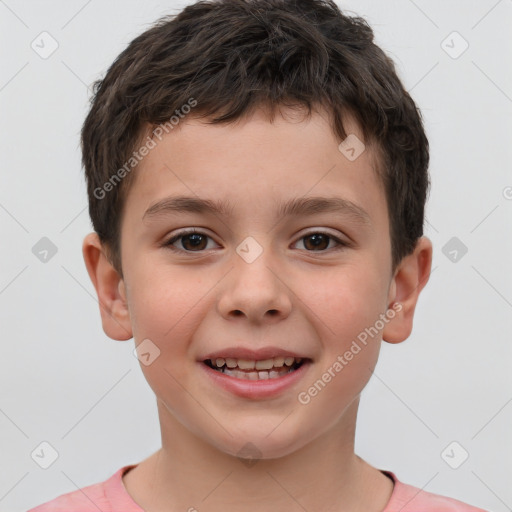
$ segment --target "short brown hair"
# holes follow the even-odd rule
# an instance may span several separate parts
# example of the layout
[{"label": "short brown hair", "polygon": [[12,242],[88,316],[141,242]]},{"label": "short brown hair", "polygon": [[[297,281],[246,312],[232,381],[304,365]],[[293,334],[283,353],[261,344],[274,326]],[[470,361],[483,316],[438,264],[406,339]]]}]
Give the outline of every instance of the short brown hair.
[{"label": "short brown hair", "polygon": [[429,184],[428,172],[429,150],[420,112],[398,78],[393,62],[373,41],[373,31],[363,18],[344,15],[332,0],[207,0],[189,5],[175,16],[166,16],[132,41],[113,63],[103,79],[94,83],[90,110],[81,131],[82,157],[87,183],[90,217],[115,269],[122,275],[120,247],[120,227],[126,196],[134,175],[126,165],[146,131],[164,123],[193,98],[197,105],[192,115],[206,118],[211,124],[236,121],[261,106],[268,107],[271,117],[279,106],[304,107],[308,114],[319,105],[331,114],[333,131],[342,141],[347,137],[341,119],[348,114],[353,115],[363,133],[365,143],[376,147],[379,155],[378,173],[383,183],[389,212],[393,271],[404,256],[411,253],[423,232],[424,210]]}]

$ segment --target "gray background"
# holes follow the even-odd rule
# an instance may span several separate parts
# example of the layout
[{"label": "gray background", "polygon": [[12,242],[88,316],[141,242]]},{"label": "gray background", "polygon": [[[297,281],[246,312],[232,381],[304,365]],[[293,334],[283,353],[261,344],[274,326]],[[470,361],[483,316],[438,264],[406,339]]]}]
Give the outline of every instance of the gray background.
[{"label": "gray background", "polygon": [[[168,1],[42,1],[0,0],[0,134],[1,154],[0,223],[2,238],[0,257],[0,322],[2,339],[0,363],[0,511],[21,511],[61,494],[108,478],[123,465],[138,462],[161,446],[155,399],[132,352],[135,343],[111,341],[103,332],[95,292],[80,254],[83,237],[92,230],[87,214],[85,185],[80,165],[79,131],[87,109],[90,85],[137,34],[160,16],[186,4]],[[377,42],[393,57],[405,85],[423,112],[431,147],[432,190],[427,209],[427,234],[434,243],[434,271],[418,305],[413,335],[404,343],[394,346],[384,343],[376,373],[363,393],[355,451],[374,466],[394,471],[401,480],[431,492],[448,495],[492,511],[512,510],[512,374],[510,367],[512,352],[512,278],[509,267],[512,256],[512,68],[512,0],[451,1],[401,0],[381,2],[359,0],[339,4],[365,17],[374,28]],[[58,459],[44,470],[30,456],[45,440],[58,451]],[[31,250],[45,236],[58,248],[44,263]],[[53,54],[44,59],[30,47],[34,40],[39,52],[51,50],[52,40],[39,35],[46,30],[59,45]],[[457,470],[450,467],[461,462],[465,450],[470,456]]]}]

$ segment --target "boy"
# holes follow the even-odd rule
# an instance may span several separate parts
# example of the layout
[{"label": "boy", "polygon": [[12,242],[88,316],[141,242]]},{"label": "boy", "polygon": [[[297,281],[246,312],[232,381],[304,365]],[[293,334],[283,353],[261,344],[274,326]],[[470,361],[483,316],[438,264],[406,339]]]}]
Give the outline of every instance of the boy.
[{"label": "boy", "polygon": [[374,468],[354,453],[355,425],[360,396],[377,362],[381,340],[398,344],[410,335],[415,307],[431,270],[432,244],[423,235],[424,206],[428,188],[428,144],[418,110],[396,75],[392,61],[373,42],[373,33],[363,19],[345,17],[333,2],[317,0],[219,0],[191,4],[173,19],[165,18],[134,40],[112,65],[104,79],[95,84],[95,95],[82,131],[82,147],[94,233],[85,236],[83,257],[99,298],[103,328],[108,336],[119,341],[134,338],[142,371],[156,395],[163,447],[141,463],[123,467],[110,478],[37,507],[31,511],[114,511],[133,512],[246,510],[376,512],[477,511],[481,509],[405,485],[391,472]]}]

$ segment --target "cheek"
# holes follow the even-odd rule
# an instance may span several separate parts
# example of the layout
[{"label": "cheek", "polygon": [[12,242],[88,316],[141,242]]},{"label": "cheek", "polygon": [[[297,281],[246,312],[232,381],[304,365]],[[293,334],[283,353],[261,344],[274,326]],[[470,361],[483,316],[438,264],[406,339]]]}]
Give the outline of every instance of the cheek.
[{"label": "cheek", "polygon": [[173,280],[169,279],[156,279],[148,275],[145,280],[141,280],[136,293],[136,300],[133,305],[135,321],[132,322],[134,336],[137,346],[140,342],[148,344],[149,352],[153,351],[156,356],[149,364],[144,364],[144,360],[139,357],[141,369],[148,383],[158,397],[165,397],[165,403],[173,408],[175,414],[184,407],[190,406],[183,391],[183,385],[187,380],[187,373],[190,369],[189,361],[190,357],[190,341],[199,321],[198,317],[201,313],[203,304],[198,297],[189,293]]},{"label": "cheek", "polygon": [[378,319],[380,314],[385,312],[385,305],[387,296],[385,284],[378,272],[373,272],[369,265],[353,265],[339,270],[336,274],[332,272],[324,278],[317,280],[315,285],[306,292],[304,301],[317,319],[316,324],[322,327],[321,338],[329,341],[329,345],[341,350],[346,346],[362,332],[374,325]]},{"label": "cheek", "polygon": [[132,284],[135,291],[135,297],[131,304],[132,312],[132,322],[135,340],[139,342],[146,338],[150,338],[158,344],[166,343],[166,350],[179,348],[177,344],[171,341],[182,339],[184,335],[192,329],[191,325],[194,323],[195,313],[201,308],[201,299],[204,294],[203,288],[191,285],[190,281],[184,281],[177,276],[154,272],[139,276]]}]

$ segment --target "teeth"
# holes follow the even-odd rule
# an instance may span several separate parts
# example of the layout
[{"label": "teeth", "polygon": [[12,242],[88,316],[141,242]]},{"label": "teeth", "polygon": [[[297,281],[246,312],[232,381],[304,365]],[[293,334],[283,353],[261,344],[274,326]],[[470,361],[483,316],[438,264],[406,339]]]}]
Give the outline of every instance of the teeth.
[{"label": "teeth", "polygon": [[273,368],[282,368],[284,365],[289,367],[296,363],[300,363],[303,358],[285,357],[280,356],[280,357],[271,358],[264,360],[250,360],[230,358],[216,358],[215,360],[211,360],[212,365],[221,368],[225,365],[232,370],[237,367],[242,370],[269,370]]},{"label": "teeth", "polygon": [[271,370],[273,371],[249,371],[235,370],[227,368],[223,368],[217,371],[219,371],[224,374],[233,377],[244,380],[250,380],[254,381],[261,380],[267,380],[276,379],[294,371],[292,368],[284,369],[277,371]]},{"label": "teeth", "polygon": [[274,358],[274,366],[277,367],[282,367],[284,363],[285,358],[283,357],[278,357]]},{"label": "teeth", "polygon": [[246,369],[251,370],[249,369],[254,369],[255,367],[256,362],[254,361],[239,359],[238,358],[237,363],[239,368],[242,369]]},{"label": "teeth", "polygon": [[256,370],[270,370],[274,365],[274,359],[268,359],[266,360],[262,360],[256,361],[255,366]]},{"label": "teeth", "polygon": [[300,363],[303,358],[285,357],[281,356],[264,360],[250,360],[230,358],[217,358],[211,361],[212,367],[225,374],[237,378],[251,380],[265,380],[278,378],[295,370],[291,367],[296,363]]}]

